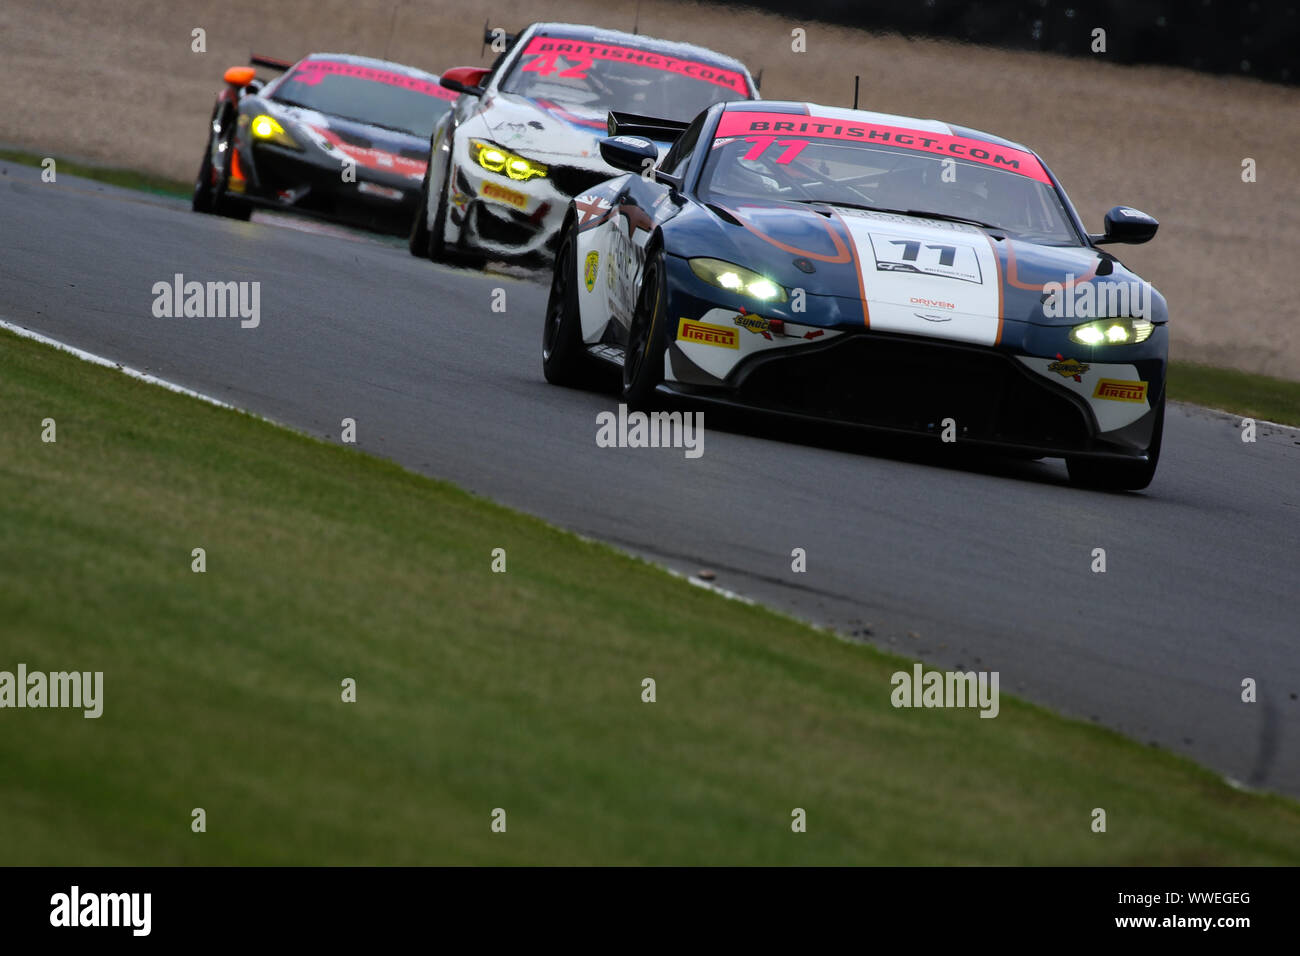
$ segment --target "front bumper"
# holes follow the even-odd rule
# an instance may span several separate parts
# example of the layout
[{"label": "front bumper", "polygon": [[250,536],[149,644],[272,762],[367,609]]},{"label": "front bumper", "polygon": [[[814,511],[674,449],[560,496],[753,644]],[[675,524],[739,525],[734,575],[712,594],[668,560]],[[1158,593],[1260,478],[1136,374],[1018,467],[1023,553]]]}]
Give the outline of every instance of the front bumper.
[{"label": "front bumper", "polygon": [[484,169],[471,159],[463,142],[455,142],[451,185],[448,195],[447,241],[463,249],[510,260],[550,261],[554,256],[567,207],[572,198],[615,175],[607,171],[595,171],[565,166],[552,166],[546,177],[519,182]]},{"label": "front bumper", "polygon": [[241,163],[247,182],[240,197],[265,207],[294,211],[348,224],[385,232],[405,234],[418,209],[422,181],[398,175],[389,175],[364,167],[356,168],[356,182],[343,182],[340,162],[331,157],[320,159],[310,154],[267,143],[256,143],[241,147]]},{"label": "front bumper", "polygon": [[[670,261],[670,273],[680,280],[670,299],[664,390],[678,395],[802,419],[851,425],[905,434],[942,437],[949,418],[956,443],[991,446],[1046,457],[1146,458],[1164,395],[1168,329],[1161,323],[1145,343],[1124,348],[1084,350],[1068,343],[1068,329],[1005,321],[1000,345],[976,345],[934,337],[875,331],[848,320],[836,301],[822,297],[806,316],[774,308],[757,317],[694,284]],[[784,334],[764,330],[778,312],[785,320]]]}]

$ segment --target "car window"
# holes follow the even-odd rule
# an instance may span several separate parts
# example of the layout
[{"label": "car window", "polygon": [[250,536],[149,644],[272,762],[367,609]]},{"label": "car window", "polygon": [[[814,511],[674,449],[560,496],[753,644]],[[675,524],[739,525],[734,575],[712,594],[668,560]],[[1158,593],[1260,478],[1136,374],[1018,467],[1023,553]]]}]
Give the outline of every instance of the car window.
[{"label": "car window", "polygon": [[[982,222],[1022,238],[1047,244],[1076,245],[1082,243],[1058,195],[1038,160],[1024,151],[954,136],[838,121],[730,111],[721,119],[700,182],[700,195],[720,201],[739,199],[794,200],[902,211],[922,211]],[[777,116],[777,121],[753,118],[759,115]]]},{"label": "car window", "polygon": [[455,94],[429,79],[354,63],[325,60],[306,60],[277,83],[269,98],[324,113],[413,134],[425,138],[431,136],[435,123],[449,108]]},{"label": "car window", "polygon": [[610,110],[687,121],[715,103],[749,98],[748,83],[740,71],[620,45],[538,36],[531,39],[499,87],[504,92],[604,111]]}]

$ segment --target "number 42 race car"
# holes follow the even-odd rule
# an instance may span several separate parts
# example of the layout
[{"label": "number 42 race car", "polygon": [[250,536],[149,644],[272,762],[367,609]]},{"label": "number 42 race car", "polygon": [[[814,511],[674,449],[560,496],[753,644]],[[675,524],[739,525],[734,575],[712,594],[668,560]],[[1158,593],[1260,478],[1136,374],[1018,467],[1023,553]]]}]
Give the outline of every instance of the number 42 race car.
[{"label": "number 42 race car", "polygon": [[544,325],[543,368],[548,382],[589,385],[600,362],[621,367],[623,400],[644,407],[658,393],[1003,449],[1017,455],[1064,458],[1073,482],[1094,487],[1135,490],[1150,483],[1158,462],[1163,428],[1168,339],[1166,300],[1101,246],[1149,241],[1159,223],[1135,209],[1118,205],[1106,214],[1104,235],[1089,235],[1056,178],[1032,150],[988,134],[929,120],[806,104],[750,101],[716,104],[683,125],[652,176],[640,175],[668,121],[611,113],[600,151],[610,165],[633,172],[590,189],[571,202],[564,219]]}]

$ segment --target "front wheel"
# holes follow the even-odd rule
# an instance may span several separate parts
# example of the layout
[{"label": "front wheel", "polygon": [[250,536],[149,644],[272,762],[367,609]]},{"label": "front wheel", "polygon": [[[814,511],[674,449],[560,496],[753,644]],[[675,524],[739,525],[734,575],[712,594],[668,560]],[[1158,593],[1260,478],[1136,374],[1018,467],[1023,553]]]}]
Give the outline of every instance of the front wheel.
[{"label": "front wheel", "polygon": [[1153,479],[1159,461],[1165,413],[1165,400],[1163,395],[1158,408],[1152,436],[1145,461],[1117,461],[1067,457],[1066,462],[1070,479],[1073,483],[1087,487],[1104,490],[1139,490],[1147,487]]},{"label": "front wheel", "polygon": [[202,213],[211,213],[213,201],[213,166],[211,161],[212,143],[210,137],[205,149],[203,158],[196,179],[192,196],[192,211]]},{"label": "front wheel", "polygon": [[422,186],[419,201],[414,220],[408,235],[408,250],[412,256],[423,258],[427,253],[429,242],[429,234],[427,213],[429,180],[427,171]]},{"label": "front wheel", "polygon": [[624,360],[622,397],[630,407],[644,407],[651,404],[656,388],[663,381],[663,368],[667,337],[667,299],[666,272],[662,249],[647,256],[644,277],[630,326]]},{"label": "front wheel", "polygon": [[553,276],[547,305],[542,344],[543,370],[546,379],[550,384],[582,388],[592,383],[591,359],[584,353],[576,279],[577,232],[570,219],[566,223],[553,268]]}]

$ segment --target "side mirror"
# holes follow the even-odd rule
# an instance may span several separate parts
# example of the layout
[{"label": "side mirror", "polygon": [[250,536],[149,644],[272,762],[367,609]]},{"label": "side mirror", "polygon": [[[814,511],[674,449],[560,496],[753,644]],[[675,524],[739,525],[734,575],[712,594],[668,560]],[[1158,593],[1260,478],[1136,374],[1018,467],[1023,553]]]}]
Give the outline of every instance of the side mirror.
[{"label": "side mirror", "polygon": [[617,169],[640,174],[646,169],[646,161],[650,160],[650,166],[654,166],[659,160],[658,149],[652,141],[641,137],[625,135],[602,138],[599,142],[599,151],[605,162]]},{"label": "side mirror", "polygon": [[1155,236],[1159,225],[1158,221],[1141,211],[1130,207],[1122,206],[1115,206],[1106,213],[1104,220],[1104,235],[1089,237],[1094,244],[1117,243],[1139,244],[1147,242]]},{"label": "side mirror", "polygon": [[457,67],[444,71],[440,76],[439,82],[442,87],[461,93],[477,96],[481,96],[485,91],[482,83],[490,72],[489,68],[471,67]]},{"label": "side mirror", "polygon": [[234,66],[225,71],[224,78],[224,82],[234,87],[239,88],[246,86],[254,80],[255,76],[255,68],[247,66]]}]

